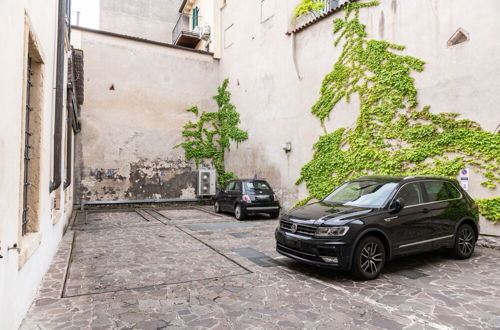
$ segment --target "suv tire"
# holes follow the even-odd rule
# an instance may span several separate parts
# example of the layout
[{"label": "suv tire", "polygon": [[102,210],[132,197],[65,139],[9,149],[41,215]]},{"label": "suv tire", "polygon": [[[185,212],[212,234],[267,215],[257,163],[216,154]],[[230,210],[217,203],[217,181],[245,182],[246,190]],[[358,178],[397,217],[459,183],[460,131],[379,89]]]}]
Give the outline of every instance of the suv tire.
[{"label": "suv tire", "polygon": [[359,241],[354,251],[352,270],[351,271],[354,277],[360,280],[371,280],[378,277],[386,262],[386,253],[384,245],[381,240],[374,236],[369,235],[363,238]]},{"label": "suv tire", "polygon": [[467,259],[473,254],[475,246],[476,240],[475,232],[472,227],[468,224],[462,224],[458,229],[455,236],[455,241],[454,246],[451,252],[452,256],[457,259]]}]

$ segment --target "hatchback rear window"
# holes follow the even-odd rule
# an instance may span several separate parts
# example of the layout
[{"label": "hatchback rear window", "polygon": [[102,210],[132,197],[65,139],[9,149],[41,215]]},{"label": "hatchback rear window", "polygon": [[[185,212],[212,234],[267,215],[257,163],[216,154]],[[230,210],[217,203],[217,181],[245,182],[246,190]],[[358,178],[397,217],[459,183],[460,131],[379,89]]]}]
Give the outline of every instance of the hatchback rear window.
[{"label": "hatchback rear window", "polygon": [[246,183],[245,181],[246,188],[250,190],[271,190],[271,188],[266,181],[247,181]]},{"label": "hatchback rear window", "polygon": [[460,198],[461,194],[451,183],[442,181],[428,181],[423,183],[424,187],[426,191],[430,202],[441,201],[453,199]]}]

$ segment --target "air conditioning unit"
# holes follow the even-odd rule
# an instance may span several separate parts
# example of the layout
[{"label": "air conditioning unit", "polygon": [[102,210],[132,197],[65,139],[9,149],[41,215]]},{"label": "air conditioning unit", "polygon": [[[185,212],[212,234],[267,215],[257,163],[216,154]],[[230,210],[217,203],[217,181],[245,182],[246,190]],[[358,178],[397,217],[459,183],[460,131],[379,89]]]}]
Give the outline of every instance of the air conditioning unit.
[{"label": "air conditioning unit", "polygon": [[216,193],[216,171],[214,170],[199,170],[198,173],[198,188],[197,195],[200,196],[214,196]]}]

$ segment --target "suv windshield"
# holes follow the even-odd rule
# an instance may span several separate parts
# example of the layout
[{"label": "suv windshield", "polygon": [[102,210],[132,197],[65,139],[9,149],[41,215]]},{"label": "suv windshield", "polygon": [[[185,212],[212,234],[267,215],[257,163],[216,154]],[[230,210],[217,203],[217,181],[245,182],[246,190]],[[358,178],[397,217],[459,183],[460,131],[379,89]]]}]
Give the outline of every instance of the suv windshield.
[{"label": "suv windshield", "polygon": [[323,200],[322,202],[370,208],[380,208],[389,197],[398,183],[396,182],[357,181],[349,182],[343,185],[334,191]]},{"label": "suv windshield", "polygon": [[246,188],[249,190],[271,190],[270,186],[264,181],[247,181],[246,183],[245,181]]}]

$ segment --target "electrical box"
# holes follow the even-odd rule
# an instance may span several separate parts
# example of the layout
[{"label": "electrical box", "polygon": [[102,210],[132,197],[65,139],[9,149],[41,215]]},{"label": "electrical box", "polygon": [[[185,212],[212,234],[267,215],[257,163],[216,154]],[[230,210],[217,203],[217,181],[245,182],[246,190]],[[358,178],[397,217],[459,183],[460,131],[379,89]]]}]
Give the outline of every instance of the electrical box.
[{"label": "electrical box", "polygon": [[200,196],[214,196],[216,193],[216,171],[214,170],[199,170],[198,173],[198,188],[197,195]]}]

